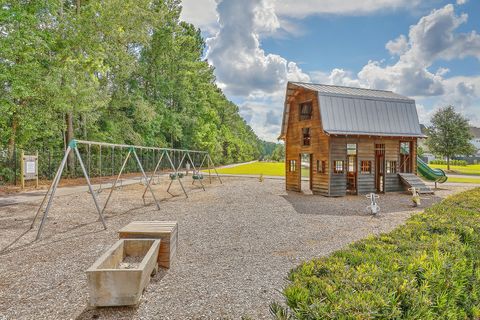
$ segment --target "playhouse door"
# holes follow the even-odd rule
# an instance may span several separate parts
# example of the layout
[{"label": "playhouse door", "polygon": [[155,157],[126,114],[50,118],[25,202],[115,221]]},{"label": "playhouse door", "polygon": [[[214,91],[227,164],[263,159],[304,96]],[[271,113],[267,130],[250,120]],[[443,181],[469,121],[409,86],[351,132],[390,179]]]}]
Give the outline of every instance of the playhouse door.
[{"label": "playhouse door", "polygon": [[378,193],[382,193],[385,191],[384,188],[385,166],[385,145],[383,144],[376,144],[375,147],[375,182],[376,192]]},{"label": "playhouse door", "polygon": [[357,156],[355,155],[348,155],[347,158],[347,192],[351,194],[356,194],[357,192]]},{"label": "playhouse door", "polygon": [[411,154],[412,144],[411,142],[400,142],[400,162],[399,171],[402,173],[412,173],[412,158]]}]

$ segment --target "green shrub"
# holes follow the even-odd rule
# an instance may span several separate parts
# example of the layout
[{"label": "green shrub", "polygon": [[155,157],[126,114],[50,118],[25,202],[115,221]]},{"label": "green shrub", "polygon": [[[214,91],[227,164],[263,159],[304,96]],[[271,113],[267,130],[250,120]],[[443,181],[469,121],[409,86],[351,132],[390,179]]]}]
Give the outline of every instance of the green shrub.
[{"label": "green shrub", "polygon": [[289,283],[284,290],[287,308],[282,313],[278,309],[278,304],[275,305],[275,314],[290,315],[296,319],[480,319],[480,187],[448,198],[428,209],[423,213],[414,215],[402,226],[390,233],[368,238],[353,244],[343,250],[334,253],[330,256],[307,262],[290,272],[288,277]]},{"label": "green shrub", "polygon": [[[450,160],[450,165],[455,166],[467,166],[467,162],[464,160]],[[447,165],[447,161],[446,160],[436,159],[437,160],[432,160],[428,163],[432,164],[443,165]]]},{"label": "green shrub", "polygon": [[0,185],[14,181],[15,177],[15,175],[14,171],[9,168],[5,167],[4,168],[0,168]]}]

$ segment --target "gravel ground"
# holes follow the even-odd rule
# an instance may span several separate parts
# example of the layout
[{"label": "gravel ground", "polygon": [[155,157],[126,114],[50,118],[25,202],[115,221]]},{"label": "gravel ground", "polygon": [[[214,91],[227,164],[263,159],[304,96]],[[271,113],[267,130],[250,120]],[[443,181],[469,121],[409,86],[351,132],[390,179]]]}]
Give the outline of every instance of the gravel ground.
[{"label": "gravel ground", "polygon": [[[261,184],[258,179],[236,178],[224,178],[224,184],[215,183],[207,186],[206,193],[187,184],[191,191],[188,199],[177,197],[161,203],[161,210],[157,210],[152,203],[144,207],[140,197],[143,190],[139,185],[127,186],[114,193],[107,211],[108,230],[104,231],[97,219],[91,198],[86,193],[56,197],[40,242],[33,242],[35,231],[28,232],[0,256],[0,319],[234,319],[245,315],[256,319],[269,318],[268,309],[269,302],[283,300],[279,291],[283,288],[288,271],[304,260],[326,255],[368,235],[389,231],[405,221],[412,213],[409,194],[392,193],[380,197],[381,214],[373,218],[366,213],[367,199],[363,196],[350,196],[343,198],[329,198],[284,192],[284,181],[267,179]],[[151,280],[138,308],[115,308],[87,309],[87,291],[85,270],[116,241],[118,229],[135,220],[177,220],[179,224],[179,248],[171,269],[158,272]],[[34,202],[0,208],[0,248],[7,246],[27,229],[39,202]],[[423,208],[447,195],[469,187],[450,186],[423,200]],[[153,186],[157,196],[167,199],[165,184]],[[100,202],[105,202],[107,191],[100,194]],[[180,193],[179,186],[175,186],[175,192]]]}]

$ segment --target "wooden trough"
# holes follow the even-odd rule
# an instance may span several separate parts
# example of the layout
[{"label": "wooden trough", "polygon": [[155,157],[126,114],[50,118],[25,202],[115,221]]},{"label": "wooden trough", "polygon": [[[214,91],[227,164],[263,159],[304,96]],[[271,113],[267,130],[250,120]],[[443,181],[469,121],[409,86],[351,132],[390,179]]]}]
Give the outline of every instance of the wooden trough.
[{"label": "wooden trough", "polygon": [[89,305],[97,307],[102,306],[126,306],[138,304],[144,289],[148,283],[153,272],[157,270],[157,259],[161,241],[160,239],[120,239],[106,252],[86,271],[89,290]]}]

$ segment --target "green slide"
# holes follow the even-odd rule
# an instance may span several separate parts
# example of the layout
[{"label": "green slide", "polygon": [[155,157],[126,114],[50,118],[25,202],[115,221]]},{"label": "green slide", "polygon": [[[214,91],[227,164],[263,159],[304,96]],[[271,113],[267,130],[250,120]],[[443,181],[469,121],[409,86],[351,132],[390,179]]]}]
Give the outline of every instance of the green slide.
[{"label": "green slide", "polygon": [[417,167],[419,174],[421,174],[424,178],[428,180],[433,181],[440,183],[442,183],[446,182],[448,178],[443,170],[439,169],[434,169],[428,166],[428,164],[423,161],[420,157],[417,157]]}]

